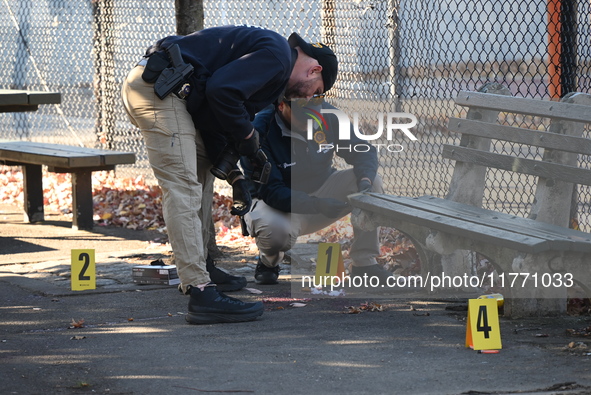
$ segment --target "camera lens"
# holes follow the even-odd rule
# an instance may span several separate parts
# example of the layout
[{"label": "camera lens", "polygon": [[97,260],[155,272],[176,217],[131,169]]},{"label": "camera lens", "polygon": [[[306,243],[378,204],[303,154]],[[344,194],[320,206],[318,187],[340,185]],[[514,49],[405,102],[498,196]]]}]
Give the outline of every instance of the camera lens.
[{"label": "camera lens", "polygon": [[238,154],[234,150],[230,149],[226,149],[222,154],[220,160],[211,168],[210,172],[216,177],[222,180],[226,180],[227,176],[235,166],[239,159]]}]

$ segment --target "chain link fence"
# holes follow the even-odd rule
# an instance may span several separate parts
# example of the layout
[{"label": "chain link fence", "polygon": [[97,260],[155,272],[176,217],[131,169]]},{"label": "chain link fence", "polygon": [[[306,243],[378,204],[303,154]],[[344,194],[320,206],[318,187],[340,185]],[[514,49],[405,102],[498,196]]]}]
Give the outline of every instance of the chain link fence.
[{"label": "chain link fence", "polygon": [[[380,152],[381,171],[388,192],[412,196],[429,194],[441,197],[445,195],[453,164],[440,158],[441,143],[455,143],[459,137],[448,133],[446,126],[448,116],[464,116],[463,109],[455,106],[452,100],[460,90],[473,90],[490,81],[505,84],[514,95],[543,99],[557,98],[571,91],[589,92],[591,87],[591,7],[588,1],[564,0],[462,0],[434,1],[421,0],[347,1],[325,0],[284,2],[276,1],[204,0],[205,27],[226,24],[249,24],[269,28],[287,36],[294,31],[310,41],[322,41],[334,49],[340,61],[339,77],[329,96],[329,101],[349,114],[358,112],[360,126],[372,134],[377,129],[380,113],[401,112],[414,114],[419,122],[414,131],[420,140],[411,142],[399,136],[405,149],[401,153]],[[120,86],[125,75],[152,41],[175,32],[175,6],[173,0],[0,0],[0,53],[4,61],[0,73],[0,88],[58,91],[62,93],[62,104],[42,106],[34,113],[0,113],[0,139],[17,139],[72,144],[136,152],[137,164],[118,168],[119,175],[151,174],[140,133],[128,122],[120,101]],[[489,171],[485,202],[488,207],[519,215],[526,213],[532,199],[533,178],[525,176],[512,178],[500,171]],[[588,231],[591,192],[588,187],[578,187],[582,227]],[[518,149],[519,145],[494,144],[499,153]],[[498,195],[490,192],[501,184],[508,192]],[[582,156],[581,161],[587,165],[590,159]]]}]

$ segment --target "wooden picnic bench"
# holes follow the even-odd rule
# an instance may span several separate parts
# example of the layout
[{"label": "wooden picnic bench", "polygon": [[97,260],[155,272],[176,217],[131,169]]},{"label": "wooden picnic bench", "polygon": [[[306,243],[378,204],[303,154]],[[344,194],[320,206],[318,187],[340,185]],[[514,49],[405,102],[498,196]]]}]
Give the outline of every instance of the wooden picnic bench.
[{"label": "wooden picnic bench", "polygon": [[4,89],[0,89],[0,112],[13,112],[36,111],[40,104],[59,104],[61,101],[61,94],[57,92],[31,91]]},{"label": "wooden picnic bench", "polygon": [[22,167],[24,184],[24,208],[26,217],[29,222],[39,222],[44,220],[42,173],[42,165],[47,165],[50,172],[72,173],[72,195],[73,229],[93,229],[93,204],[91,175],[93,171],[112,170],[119,164],[131,164],[135,162],[135,153],[114,151],[64,145],[24,141],[10,141],[8,142],[0,142],[0,164]]},{"label": "wooden picnic bench", "polygon": [[[446,199],[430,196],[410,197],[371,193],[351,195],[350,202],[357,210],[361,209],[366,227],[385,226],[396,228],[410,237],[419,253],[423,272],[457,274],[467,270],[462,261],[469,251],[480,253],[490,260],[504,281],[505,314],[514,317],[563,313],[566,309],[568,274],[572,275],[573,281],[591,296],[591,234],[569,228],[575,184],[591,185],[591,170],[578,166],[578,154],[591,155],[591,140],[581,137],[586,123],[591,123],[591,95],[580,93],[569,94],[559,102],[512,97],[508,89],[499,84],[487,84],[477,92],[462,91],[457,98],[455,104],[469,108],[466,119],[451,117],[448,123],[448,130],[462,134],[459,145],[443,144],[442,156],[456,162]],[[514,172],[536,176],[537,185],[527,218],[482,208],[488,169],[501,169],[505,172],[492,190],[499,189]],[[535,126],[529,128],[497,123],[500,112],[530,116],[550,118],[549,129],[541,130]],[[521,148],[511,150],[510,154],[490,151],[503,142],[519,143]],[[543,149],[543,158],[536,157],[537,147]],[[511,285],[507,280],[515,276],[519,280]]]}]

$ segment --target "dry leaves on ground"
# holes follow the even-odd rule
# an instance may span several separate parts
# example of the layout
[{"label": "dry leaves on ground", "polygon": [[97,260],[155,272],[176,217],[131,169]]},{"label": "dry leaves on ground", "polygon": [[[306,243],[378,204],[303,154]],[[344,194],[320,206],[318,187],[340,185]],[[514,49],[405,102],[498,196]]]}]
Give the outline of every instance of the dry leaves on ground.
[{"label": "dry leaves on ground", "polygon": [[385,307],[383,305],[373,302],[365,302],[367,303],[363,303],[359,306],[349,306],[345,308],[349,309],[345,312],[348,314],[357,314],[368,311],[371,312],[380,312],[385,311]]},{"label": "dry leaves on ground", "polygon": [[[140,230],[156,230],[166,234],[166,227],[162,214],[162,196],[160,188],[156,185],[147,183],[143,176],[132,178],[116,177],[113,171],[102,171],[92,173],[94,220],[98,226],[114,226]],[[49,172],[44,168],[43,179],[45,212],[49,214],[71,214],[72,201],[71,182],[71,175],[66,173],[55,173]],[[231,242],[243,238],[240,231],[238,217],[231,215],[229,211],[233,199],[215,192],[213,206],[213,218],[220,236],[226,241]],[[0,203],[22,206],[23,202],[23,176],[18,167],[0,166]]]},{"label": "dry leaves on ground", "polygon": [[[113,171],[102,171],[92,173],[94,216],[97,226],[114,226],[138,230],[155,230],[166,234],[166,227],[162,213],[162,198],[160,188],[156,185],[148,183],[143,176],[132,178],[117,177]],[[377,260],[391,271],[403,275],[414,274],[421,269],[418,257],[411,242],[402,234],[391,228],[381,228],[380,235],[381,256]],[[219,244],[246,246],[254,244],[254,238],[242,236],[238,217],[230,214],[232,198],[215,192],[213,206],[213,218],[216,230],[216,239]],[[49,214],[71,214],[72,199],[71,190],[71,174],[49,172],[44,168],[43,178],[45,211]],[[23,206],[23,176],[19,167],[0,166],[0,203]],[[349,215],[328,227],[309,237],[322,242],[341,243],[343,256],[347,260],[353,237],[353,230]]]}]

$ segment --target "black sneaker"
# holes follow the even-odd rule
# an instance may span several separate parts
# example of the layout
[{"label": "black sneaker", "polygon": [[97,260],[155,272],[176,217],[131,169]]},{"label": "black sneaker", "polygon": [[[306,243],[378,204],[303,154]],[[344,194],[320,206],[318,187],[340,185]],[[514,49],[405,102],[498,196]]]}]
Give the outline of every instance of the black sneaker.
[{"label": "black sneaker", "polygon": [[210,284],[202,291],[197,287],[190,287],[190,298],[188,306],[188,313],[185,318],[188,323],[193,324],[203,324],[226,323],[252,321],[263,314],[264,308],[262,302],[255,302],[247,303],[228,296],[218,291],[214,285]]},{"label": "black sneaker", "polygon": [[247,285],[247,281],[245,277],[234,276],[220,269],[215,265],[215,261],[208,256],[206,260],[206,268],[209,274],[212,283],[216,284],[218,291],[222,292],[226,292],[237,291],[243,288]]},{"label": "black sneaker", "polygon": [[256,267],[254,276],[257,284],[269,285],[279,283],[277,281],[280,269],[279,266],[271,267],[265,266],[259,258],[259,260]]}]

